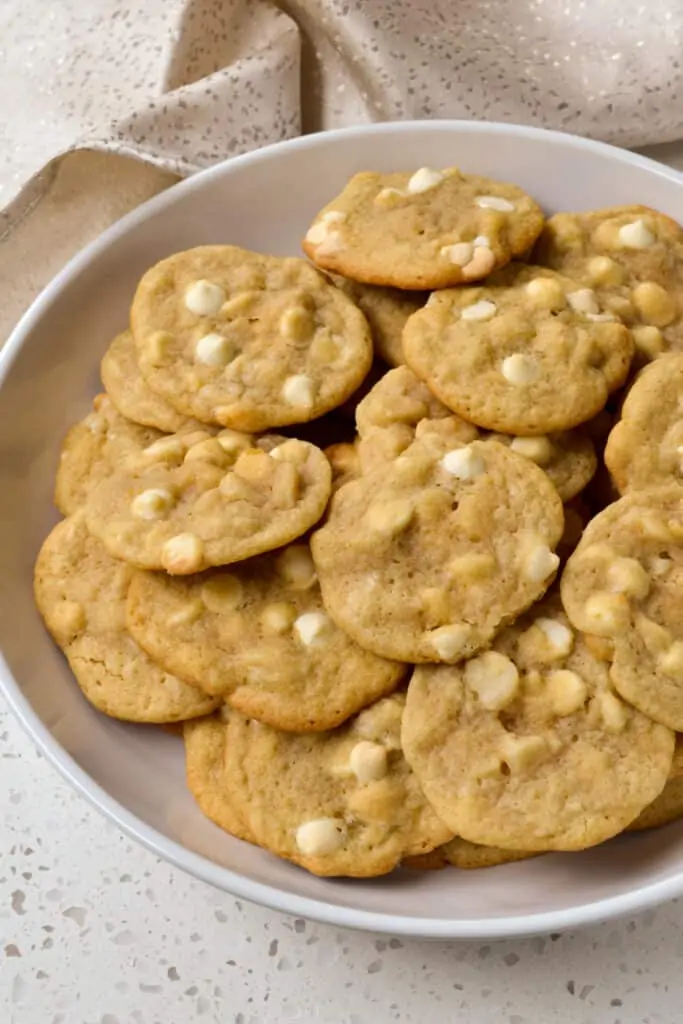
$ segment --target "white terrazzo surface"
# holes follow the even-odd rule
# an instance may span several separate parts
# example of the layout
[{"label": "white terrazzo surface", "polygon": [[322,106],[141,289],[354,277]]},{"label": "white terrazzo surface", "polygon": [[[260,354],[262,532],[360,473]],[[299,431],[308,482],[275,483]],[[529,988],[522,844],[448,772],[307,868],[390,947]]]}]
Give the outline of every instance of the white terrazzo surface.
[{"label": "white terrazzo surface", "polygon": [[[234,899],[180,873],[130,841],[79,798],[34,749],[0,699],[0,1024],[220,1024],[464,1024],[676,1024],[683,1021],[683,903],[672,903],[638,917],[568,934],[488,944],[414,941],[354,933],[286,917]],[[667,162],[683,168],[683,145],[660,147],[654,153]]]}]

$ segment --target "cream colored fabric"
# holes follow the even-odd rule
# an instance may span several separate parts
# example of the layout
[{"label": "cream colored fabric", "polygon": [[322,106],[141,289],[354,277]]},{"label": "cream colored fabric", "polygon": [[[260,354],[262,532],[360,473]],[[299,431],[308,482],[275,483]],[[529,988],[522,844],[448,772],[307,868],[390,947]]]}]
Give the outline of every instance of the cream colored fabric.
[{"label": "cream colored fabric", "polygon": [[683,29],[683,7],[672,0],[502,0],[185,0],[59,0],[1,0],[0,9],[2,72],[0,79],[0,208],[0,274],[6,293],[0,326],[4,331],[39,288],[70,254],[127,210],[174,180],[232,155],[307,131],[376,120],[448,117],[513,121],[563,129],[627,145],[663,142],[683,137],[679,40]]}]

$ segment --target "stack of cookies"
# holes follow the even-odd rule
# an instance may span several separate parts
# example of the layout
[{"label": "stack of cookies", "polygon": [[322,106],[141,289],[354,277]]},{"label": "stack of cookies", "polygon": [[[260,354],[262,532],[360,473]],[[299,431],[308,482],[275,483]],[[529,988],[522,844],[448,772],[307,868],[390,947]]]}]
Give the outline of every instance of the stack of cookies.
[{"label": "stack of cookies", "polygon": [[413,173],[359,173],[315,219],[302,243],[309,260],[261,255],[227,245],[204,246],[170,256],[144,274],[133,297],[129,328],[113,341],[101,364],[105,392],[64,440],[54,495],[63,518],[43,544],[34,572],[37,605],[88,701],[105,714],[130,722],[183,723],[188,784],[204,813],[226,831],[320,875],[376,876],[398,867],[485,867],[553,850],[579,851],[628,830],[664,824],[683,812],[683,651],[683,230],[662,214],[639,205],[549,218],[519,187],[457,171],[422,168]]}]

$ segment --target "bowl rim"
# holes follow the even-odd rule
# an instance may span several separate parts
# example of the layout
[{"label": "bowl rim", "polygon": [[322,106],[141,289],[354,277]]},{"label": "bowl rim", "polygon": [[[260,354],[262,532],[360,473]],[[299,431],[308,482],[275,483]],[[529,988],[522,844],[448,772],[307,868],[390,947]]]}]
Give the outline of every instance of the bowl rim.
[{"label": "bowl rim", "polygon": [[[557,932],[598,923],[653,907],[683,894],[683,863],[679,875],[641,886],[623,894],[559,910],[504,916],[492,919],[437,919],[362,910],[284,891],[276,886],[251,880],[192,851],[148,825],[113,798],[64,750],[30,705],[0,651],[0,690],[27,735],[75,790],[130,837],[155,854],[198,879],[235,896],[286,913],[328,924],[370,932],[433,939],[492,940]],[[62,290],[97,256],[134,226],[176,202],[178,197],[200,189],[230,168],[248,166],[271,158],[274,152],[315,149],[326,141],[361,138],[371,134],[396,134],[446,131],[462,136],[483,134],[546,140],[561,148],[604,154],[616,163],[638,167],[683,187],[683,174],[650,158],[608,144],[557,131],[499,122],[436,119],[425,121],[391,121],[341,128],[277,142],[223,161],[182,180],[128,212],[73,257],[41,291],[14,327],[0,354],[0,391],[27,337]]]}]

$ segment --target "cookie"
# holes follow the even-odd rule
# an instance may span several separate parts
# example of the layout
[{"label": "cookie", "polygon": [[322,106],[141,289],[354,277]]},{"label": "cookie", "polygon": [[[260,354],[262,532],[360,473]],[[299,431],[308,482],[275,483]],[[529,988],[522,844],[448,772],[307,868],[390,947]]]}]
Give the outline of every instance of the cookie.
[{"label": "cookie", "polygon": [[420,870],[436,870],[451,866],[466,870],[472,870],[498,866],[531,858],[539,855],[534,852],[504,849],[472,843],[459,837],[456,837],[427,854],[416,857],[408,858],[404,861],[405,866]]},{"label": "cookie", "polygon": [[[358,450],[361,463],[365,472],[399,455],[424,430],[450,432],[453,440],[467,443],[480,437],[496,440],[528,458],[544,469],[564,502],[569,501],[587,485],[598,465],[593,443],[581,431],[566,431],[546,436],[516,438],[505,434],[485,434],[456,415],[436,397],[408,366],[403,366],[385,374],[359,405],[356,414],[359,435]],[[431,421],[430,426],[417,427],[425,419]],[[437,426],[433,421],[441,421]]]},{"label": "cookie", "polygon": [[187,785],[204,815],[225,831],[244,841],[253,842],[253,837],[233,797],[234,781],[229,774],[229,759],[226,754],[227,722],[230,713],[226,709],[223,714],[220,709],[215,714],[186,722],[183,728]]},{"label": "cookie", "polygon": [[194,577],[180,579],[157,573],[136,573],[128,595],[128,626],[133,636],[157,663],[210,694],[225,699],[243,714],[280,729],[294,731],[319,731],[334,728],[365,706],[394,691],[406,672],[405,667],[362,650],[325,615],[308,544],[300,543],[232,566],[230,571],[217,570]]},{"label": "cookie", "polygon": [[604,455],[605,462],[615,484],[621,494],[675,481],[683,482],[683,420],[681,414],[683,399],[683,351],[662,356],[643,369],[631,387],[622,407],[621,416],[609,435]]},{"label": "cookie", "polygon": [[108,477],[127,455],[140,451],[163,436],[160,431],[131,422],[118,412],[108,396],[100,394],[93,400],[93,411],[69,430],[63,442],[55,484],[54,503],[63,515],[71,515],[84,504],[89,494],[100,482]]},{"label": "cookie", "polygon": [[598,462],[594,446],[590,438],[583,434],[580,429],[576,429],[543,435],[514,437],[510,435],[494,433],[487,437],[508,446],[517,453],[531,460],[544,470],[564,503],[569,502],[584,490],[597,470]]},{"label": "cookie", "polygon": [[155,664],[133,639],[125,626],[125,599],[132,572],[130,567],[110,557],[99,542],[86,529],[83,513],[79,511],[56,526],[43,544],[35,566],[34,590],[37,605],[49,631],[66,656],[76,679],[86,698],[99,710],[112,717],[133,722],[162,723],[180,721],[209,713],[218,705],[219,701],[184,683]]},{"label": "cookie", "polygon": [[633,341],[629,332],[611,313],[602,313],[571,280],[544,268],[515,265],[478,287],[443,290],[432,295],[424,308],[412,316],[405,327],[403,341],[406,362],[446,406],[479,427],[514,435],[537,435],[565,430],[591,419],[603,408],[609,395],[625,381],[633,354]]},{"label": "cookie", "polygon": [[354,301],[367,318],[371,331],[375,354],[392,368],[404,364],[402,344],[402,332],[408,317],[422,307],[428,299],[428,293],[413,293],[391,288],[384,288],[355,282],[338,275],[330,275],[334,283],[338,287]]},{"label": "cookie", "polygon": [[544,473],[535,464],[494,442],[474,442],[453,449],[437,435],[426,435],[392,462],[347,484],[334,495],[325,524],[312,534],[311,546],[326,609],[336,623],[366,649],[399,661],[457,661],[489,642],[501,624],[517,615],[543,594],[552,581],[559,561],[553,551],[563,531],[563,514],[560,499]]},{"label": "cookie", "polygon": [[313,420],[343,403],[360,385],[372,363],[372,344],[368,323],[355,304],[304,260],[260,255],[232,246],[211,245],[195,248],[169,257],[148,270],[138,285],[131,309],[131,322],[140,368],[149,386],[184,416],[249,432]]},{"label": "cookie", "polygon": [[133,466],[113,474],[93,491],[86,505],[86,524],[112,555],[143,569],[163,569],[174,576],[194,573],[213,566],[233,563],[281,546],[302,535],[323,515],[331,490],[331,468],[323,453],[313,445],[294,439],[258,438],[227,430],[189,448],[168,449],[166,460]]},{"label": "cookie", "polygon": [[566,274],[584,286],[593,289],[599,306],[613,312],[632,329],[639,361],[650,361],[666,351],[683,347],[683,231],[677,223],[663,214],[644,206],[633,205],[580,213],[560,213],[549,219],[539,240],[536,255],[539,262]]},{"label": "cookie", "polygon": [[264,848],[321,876],[369,877],[388,873],[406,856],[426,852],[450,838],[452,832],[436,817],[400,750],[400,726],[405,696],[399,693],[378,702],[335,731],[311,734],[284,733],[230,711],[226,727],[225,755],[232,788],[230,795],[254,840]]},{"label": "cookie", "polygon": [[163,432],[174,433],[188,424],[188,418],[175,410],[165,399],[150,389],[140,371],[137,360],[135,345],[131,332],[127,330],[119,334],[111,343],[101,362],[101,375],[104,386],[111,401],[121,415],[134,422],[149,427],[153,427]]},{"label": "cookie", "polygon": [[638,831],[662,826],[683,817],[683,741],[678,734],[672,766],[668,780],[661,794],[628,826],[627,831]]},{"label": "cookie", "polygon": [[632,708],[613,693],[607,665],[592,655],[581,635],[572,630],[554,595],[497,635],[490,650],[457,666],[418,666],[410,681],[401,734],[405,755],[438,815],[460,836],[474,843],[528,851],[579,850],[601,843],[623,830],[663,789],[671,768],[675,740],[673,732]]},{"label": "cookie", "polygon": [[573,626],[610,642],[613,648],[610,678],[622,698],[647,715],[677,731],[683,731],[683,623],[680,612],[680,596],[683,590],[683,488],[675,483],[629,494],[605,509],[589,523],[576,550],[567,562],[561,581],[562,601]]},{"label": "cookie", "polygon": [[316,265],[359,282],[408,290],[430,290],[478,280],[527,251],[539,235],[544,221],[540,208],[523,190],[513,185],[462,173],[456,167],[440,171],[422,167],[415,172],[383,174],[365,171],[352,177],[342,192],[319,213],[303,241],[303,249]]}]

